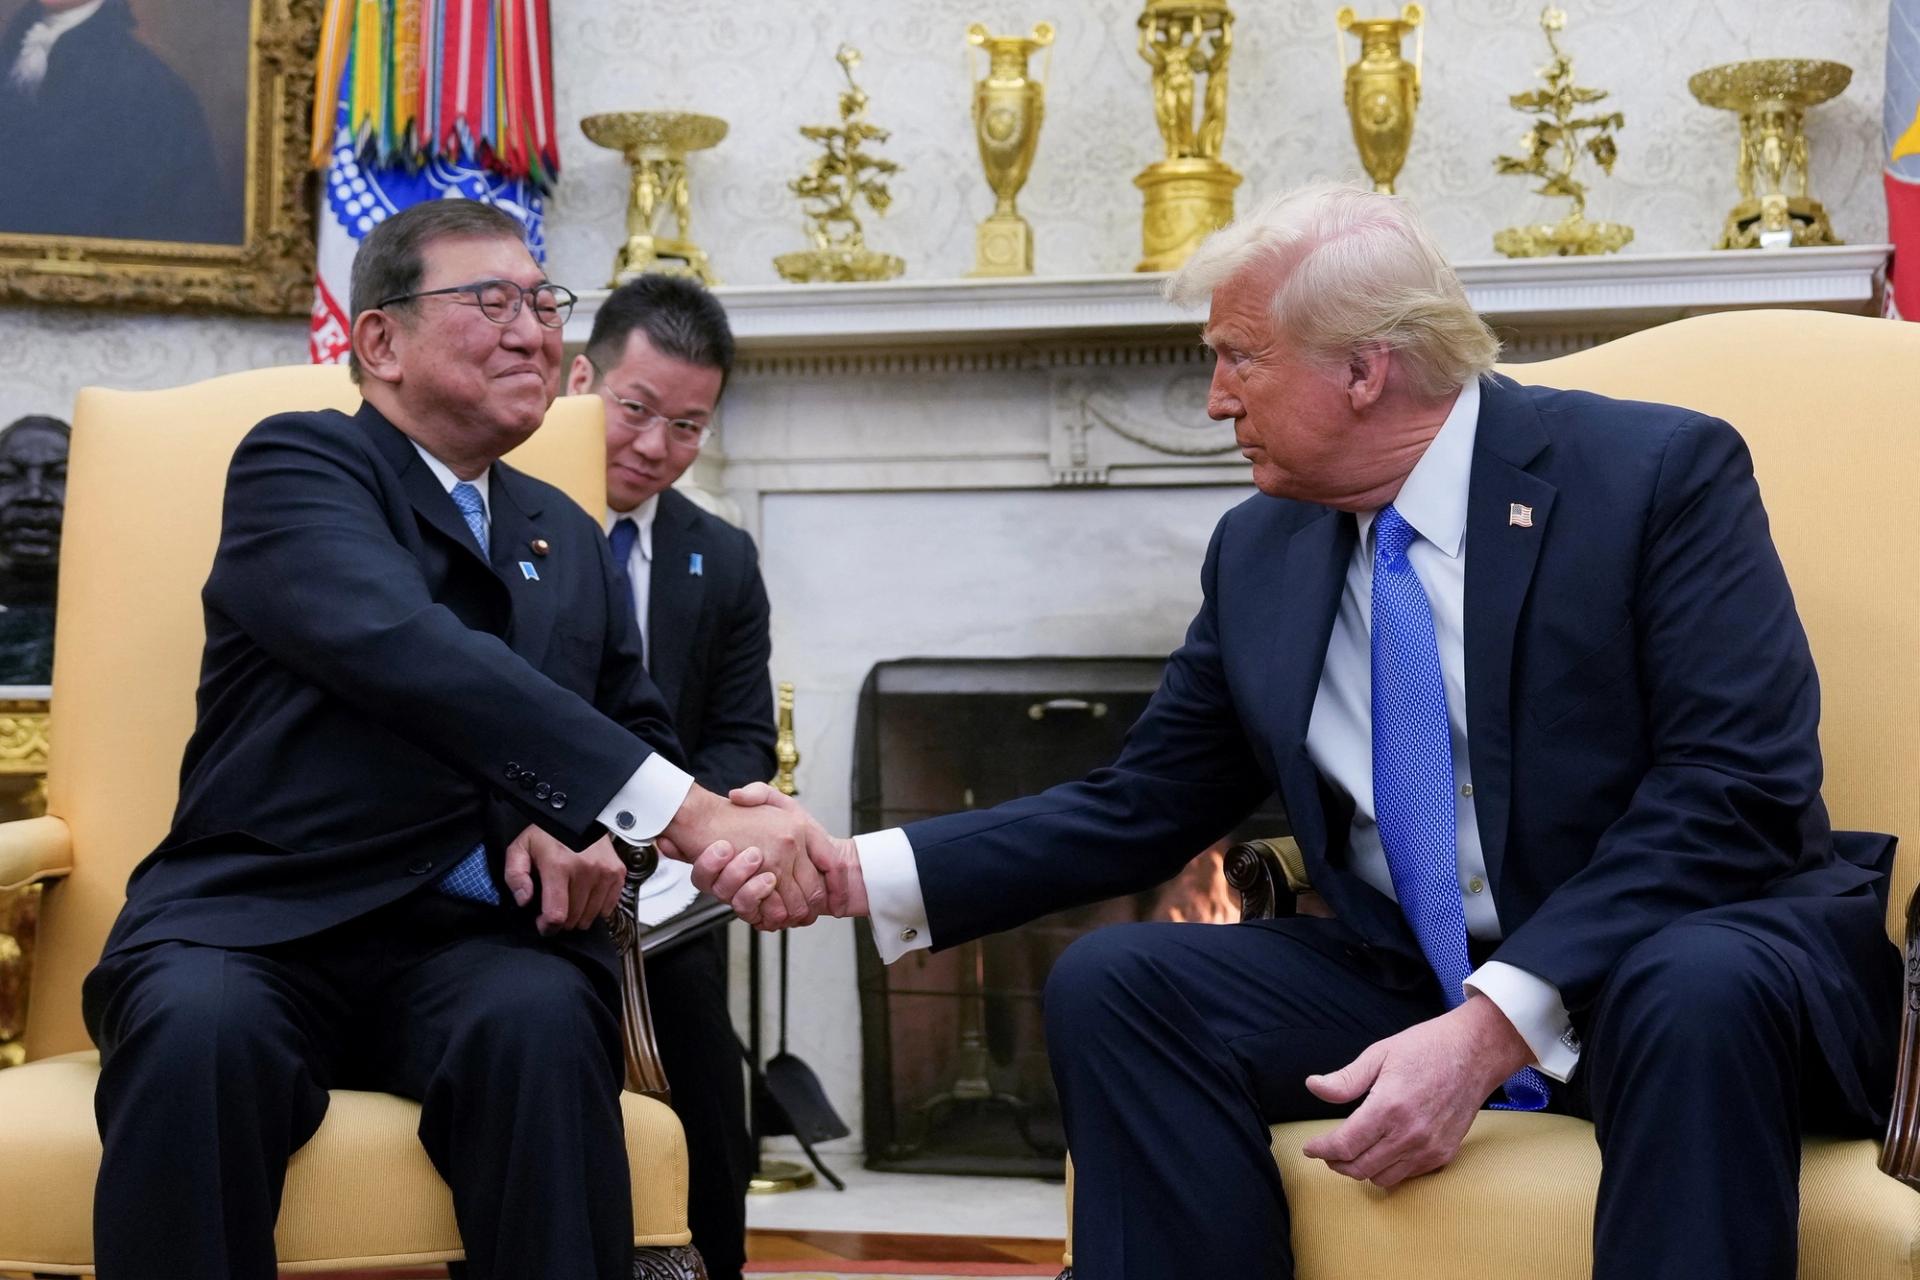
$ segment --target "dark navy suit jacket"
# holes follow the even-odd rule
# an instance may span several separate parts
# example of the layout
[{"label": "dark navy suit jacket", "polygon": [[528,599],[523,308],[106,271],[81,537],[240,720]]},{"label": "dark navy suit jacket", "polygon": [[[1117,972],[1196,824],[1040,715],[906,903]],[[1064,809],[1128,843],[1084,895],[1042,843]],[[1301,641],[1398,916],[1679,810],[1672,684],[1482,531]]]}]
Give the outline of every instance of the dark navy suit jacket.
[{"label": "dark navy suit jacket", "polygon": [[[409,439],[368,405],[353,416],[332,412],[281,414],[258,425],[239,446],[228,474],[221,539],[203,597],[207,633],[195,729],[185,752],[173,829],[134,873],[107,951],[169,938],[238,948],[295,940],[365,914],[428,885],[483,840],[498,868],[507,841],[534,822],[577,849],[602,834],[596,815],[656,748],[684,764],[666,709],[640,661],[639,637],[597,521],[560,491],[497,462],[489,472],[490,556],[485,558],[461,515]],[[613,963],[605,926],[557,935],[558,943]]]},{"label": "dark navy suit jacket", "polygon": [[[1866,1115],[1886,1105],[1867,1096],[1852,1066],[1891,1034],[1895,953],[1884,935],[1881,898],[1892,841],[1849,835],[1836,846],[1820,796],[1819,693],[1813,662],[1769,530],[1745,445],[1729,424],[1694,412],[1486,379],[1469,485],[1464,612],[1468,736],[1482,845],[1505,937],[1493,955],[1554,984],[1578,1026],[1624,952],[1670,923],[1708,910],[1767,937],[1796,966],[1827,1056]],[[1357,527],[1350,514],[1257,495],[1220,520],[1203,565],[1204,602],[1153,699],[1112,767],[1031,798],[909,825],[934,945],[942,948],[1064,907],[1151,887],[1240,822],[1268,792],[1280,793],[1312,880],[1352,939],[1412,981],[1432,980],[1397,905],[1355,874],[1346,845],[1352,805],[1326,786],[1305,752],[1306,731]],[[1530,524],[1512,521],[1514,503],[1530,509]]]}]

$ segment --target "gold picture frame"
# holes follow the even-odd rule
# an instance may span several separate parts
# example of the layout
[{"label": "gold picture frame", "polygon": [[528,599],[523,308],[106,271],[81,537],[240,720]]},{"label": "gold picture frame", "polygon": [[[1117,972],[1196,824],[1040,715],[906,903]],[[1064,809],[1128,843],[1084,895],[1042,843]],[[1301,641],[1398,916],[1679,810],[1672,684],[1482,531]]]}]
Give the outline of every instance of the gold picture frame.
[{"label": "gold picture frame", "polygon": [[315,62],[324,0],[251,0],[248,54],[243,236],[239,244],[0,232],[0,302],[211,310],[278,315],[300,315],[310,311],[315,267],[314,185],[308,165]]}]

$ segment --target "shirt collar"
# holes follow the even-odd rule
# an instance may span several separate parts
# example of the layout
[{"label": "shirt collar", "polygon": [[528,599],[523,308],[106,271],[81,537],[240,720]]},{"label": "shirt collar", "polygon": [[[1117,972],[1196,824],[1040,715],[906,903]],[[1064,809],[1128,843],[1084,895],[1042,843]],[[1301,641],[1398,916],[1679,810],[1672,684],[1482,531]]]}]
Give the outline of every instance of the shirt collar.
[{"label": "shirt collar", "polygon": [[[1463,546],[1473,450],[1482,395],[1477,377],[1462,387],[1451,410],[1391,504],[1422,538],[1451,559],[1460,556]],[[1359,535],[1364,544],[1378,511],[1358,514]]]},{"label": "shirt collar", "polygon": [[645,559],[650,562],[653,557],[653,531],[661,494],[654,494],[632,510],[623,512],[608,508],[605,527],[610,528],[621,519],[632,519],[636,524],[638,535],[636,543]]},{"label": "shirt collar", "polygon": [[94,0],[94,2],[77,8],[44,16],[34,25],[46,29],[45,39],[55,39],[92,17],[104,5],[104,0]]},{"label": "shirt collar", "polygon": [[[429,452],[416,440],[409,440],[446,492],[450,493],[460,479],[447,465]],[[474,480],[466,482],[478,490],[483,503],[490,513],[489,469]]]}]

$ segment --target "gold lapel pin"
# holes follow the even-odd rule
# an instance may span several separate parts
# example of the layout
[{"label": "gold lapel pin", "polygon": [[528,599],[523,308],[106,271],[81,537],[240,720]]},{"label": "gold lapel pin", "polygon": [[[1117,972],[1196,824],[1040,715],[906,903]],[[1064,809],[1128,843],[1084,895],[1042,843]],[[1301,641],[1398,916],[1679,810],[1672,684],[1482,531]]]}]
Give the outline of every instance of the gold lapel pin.
[{"label": "gold lapel pin", "polygon": [[551,548],[547,540],[543,538],[534,538],[530,544],[531,549],[535,555],[544,557],[548,555]]}]

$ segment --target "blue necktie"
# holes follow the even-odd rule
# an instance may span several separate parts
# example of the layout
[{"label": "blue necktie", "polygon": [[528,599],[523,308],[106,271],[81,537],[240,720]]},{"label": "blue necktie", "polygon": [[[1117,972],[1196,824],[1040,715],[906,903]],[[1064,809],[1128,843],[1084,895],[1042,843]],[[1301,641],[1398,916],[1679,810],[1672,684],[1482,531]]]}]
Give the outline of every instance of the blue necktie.
[{"label": "blue necktie", "polygon": [[[1372,587],[1372,745],[1374,805],[1378,829],[1399,904],[1438,979],[1449,1009],[1462,1004],[1470,963],[1459,874],[1451,730],[1430,600],[1406,553],[1417,533],[1390,504],[1377,515]],[[1547,1102],[1547,1081],[1529,1066],[1505,1081],[1506,1110],[1540,1110]]]},{"label": "blue necktie", "polygon": [[[501,905],[502,899],[488,863],[486,847],[483,842],[471,850],[439,880],[436,887],[447,895],[489,905]],[[465,519],[483,555],[490,555],[489,527],[484,499],[474,485],[463,481],[456,484],[450,492],[452,500]]]},{"label": "blue necktie", "polygon": [[[635,591],[630,572],[631,556],[638,534],[637,522],[631,518],[623,517],[614,523],[607,534],[611,554],[622,589],[629,616],[637,617]],[[643,635],[642,642],[644,663],[645,639]]]}]

